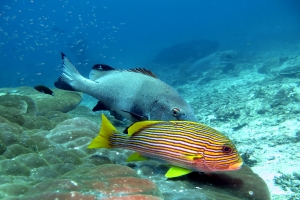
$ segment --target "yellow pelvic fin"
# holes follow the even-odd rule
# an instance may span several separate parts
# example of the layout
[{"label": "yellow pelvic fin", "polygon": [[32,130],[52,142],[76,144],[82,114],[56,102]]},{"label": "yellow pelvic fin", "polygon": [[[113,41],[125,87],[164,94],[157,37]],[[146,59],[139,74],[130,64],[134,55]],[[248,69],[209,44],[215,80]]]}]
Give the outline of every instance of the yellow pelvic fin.
[{"label": "yellow pelvic fin", "polygon": [[130,126],[127,131],[128,131],[128,135],[131,136],[142,129],[148,126],[159,123],[160,122],[162,121],[155,121],[145,120],[147,121],[143,121],[137,122]]},{"label": "yellow pelvic fin", "polygon": [[188,174],[192,172],[192,170],[179,167],[175,166],[172,166],[165,175],[166,178],[173,178],[181,176]]},{"label": "yellow pelvic fin", "polygon": [[106,115],[102,114],[102,122],[101,126],[100,131],[97,137],[92,140],[92,141],[87,148],[110,148],[112,147],[109,142],[109,137],[116,133],[118,133],[117,129],[115,128],[105,116]]},{"label": "yellow pelvic fin", "polygon": [[126,162],[137,161],[149,160],[148,159],[148,158],[143,157],[140,153],[136,152],[132,154],[127,158]]}]

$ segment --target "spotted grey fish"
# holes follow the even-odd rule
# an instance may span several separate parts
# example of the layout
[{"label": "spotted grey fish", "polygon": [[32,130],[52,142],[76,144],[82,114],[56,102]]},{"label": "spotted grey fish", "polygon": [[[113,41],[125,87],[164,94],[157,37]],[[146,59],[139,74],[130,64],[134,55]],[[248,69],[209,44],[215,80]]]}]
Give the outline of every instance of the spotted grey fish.
[{"label": "spotted grey fish", "polygon": [[93,110],[108,110],[115,114],[116,117],[124,117],[132,121],[153,120],[184,120],[197,121],[193,111],[188,103],[181,97],[177,91],[167,84],[160,80],[149,70],[141,68],[126,70],[118,70],[106,65],[98,64],[94,65],[88,79],[83,77],[65,55],[62,53],[62,59],[63,73],[55,84],[56,87],[61,89],[79,91],[90,95],[99,100],[98,103]]},{"label": "spotted grey fish", "polygon": [[139,154],[134,154],[128,159],[129,161],[138,160],[142,160],[146,157],[157,159],[163,161],[172,166],[166,174],[166,178],[171,178],[181,176],[189,173],[193,171],[206,172],[239,170],[243,162],[235,146],[229,138],[216,130],[205,125],[196,122],[186,121],[143,121],[137,122],[132,125],[126,130],[128,134],[119,133],[104,115],[102,115],[102,123],[100,131],[98,135],[90,144],[87,148],[123,148],[136,151]]}]

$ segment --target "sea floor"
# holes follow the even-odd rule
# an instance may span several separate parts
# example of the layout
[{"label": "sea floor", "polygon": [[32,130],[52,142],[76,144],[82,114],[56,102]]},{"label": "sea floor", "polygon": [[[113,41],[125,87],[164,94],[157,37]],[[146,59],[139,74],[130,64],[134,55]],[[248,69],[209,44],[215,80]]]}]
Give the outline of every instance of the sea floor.
[{"label": "sea floor", "polygon": [[[0,198],[9,199],[29,199],[54,198],[67,199],[73,197],[87,199],[113,199],[119,195],[120,199],[126,199],[130,195],[136,199],[162,199],[171,200],[208,198],[233,199],[269,199],[263,181],[267,184],[272,199],[300,199],[300,170],[298,162],[300,157],[300,59],[300,52],[262,53],[250,58],[246,56],[235,61],[235,68],[225,69],[221,66],[215,66],[205,72],[186,75],[179,68],[165,75],[165,71],[171,71],[166,67],[155,73],[172,86],[191,104],[199,121],[218,130],[228,136],[235,144],[243,158],[245,165],[249,166],[253,171],[245,167],[238,173],[218,175],[198,173],[167,181],[163,175],[169,168],[165,165],[153,160],[126,163],[126,158],[133,152],[122,149],[87,149],[86,147],[99,131],[101,112],[91,112],[98,101],[90,96],[58,90],[54,90],[55,96],[39,93],[30,87],[8,88],[0,88],[0,130],[0,152]],[[114,119],[108,112],[104,112],[118,129],[123,129],[130,124],[129,120],[121,122]],[[239,180],[243,177],[241,185],[227,187],[227,182],[219,183],[222,177],[229,177],[229,180]],[[114,187],[120,188],[119,192],[111,192]],[[210,182],[212,178],[218,182]],[[254,188],[257,193],[253,194]]]},{"label": "sea floor", "polygon": [[[270,191],[272,199],[296,199],[300,197],[300,170],[298,161],[300,157],[300,73],[300,55],[294,52],[289,58],[285,57],[285,62],[279,62],[282,58],[282,54],[286,55],[287,53],[263,53],[258,55],[253,59],[244,59],[239,61],[236,65],[235,69],[231,70],[224,74],[222,70],[217,68],[199,75],[186,76],[175,72],[170,74],[169,82],[173,79],[173,85],[186,100],[190,103],[194,110],[199,121],[216,129],[227,135],[236,145],[240,153],[244,156],[244,160],[247,165],[266,182]],[[86,106],[91,107],[97,102],[91,98],[86,96],[81,104]],[[165,77],[166,67],[160,72],[158,72],[159,77]]]},{"label": "sea floor", "polygon": [[[299,178],[300,170],[298,161],[300,157],[300,78],[300,55],[293,52],[293,56],[289,57],[285,62],[280,63],[281,56],[277,54],[262,54],[251,60],[246,59],[237,63],[235,69],[225,74],[221,73],[219,69],[214,69],[201,75],[192,78],[176,74],[172,76],[178,78],[174,81],[175,87],[179,92],[192,106],[198,118],[199,122],[206,124],[226,134],[229,138],[233,140],[241,154],[248,158],[246,164],[266,182],[270,191],[272,199],[291,199],[299,197]],[[286,74],[286,69],[292,66],[294,71]],[[161,72],[161,76],[164,76],[166,69]],[[88,106],[88,102],[82,102]]]},{"label": "sea floor", "polygon": [[[226,134],[233,140],[241,154],[247,157],[247,161],[244,157],[244,162],[268,184],[272,199],[296,199],[300,197],[299,178],[300,170],[299,166],[300,150],[300,78],[300,61],[299,63],[300,54],[293,52],[294,56],[287,58],[285,62],[280,63],[280,55],[263,54],[252,60],[245,60],[236,64],[236,68],[226,74],[222,74],[215,70],[208,72],[204,75],[182,85],[178,85],[177,88],[187,101],[191,103],[200,122],[204,123]],[[208,77],[205,75],[210,75],[210,79],[207,83]],[[285,70],[290,68],[294,70]]]}]

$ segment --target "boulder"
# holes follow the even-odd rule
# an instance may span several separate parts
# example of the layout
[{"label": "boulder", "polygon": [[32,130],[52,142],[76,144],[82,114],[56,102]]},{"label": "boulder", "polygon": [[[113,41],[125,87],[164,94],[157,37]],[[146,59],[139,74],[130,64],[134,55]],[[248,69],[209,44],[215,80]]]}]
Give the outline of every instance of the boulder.
[{"label": "boulder", "polygon": [[[9,199],[21,200],[50,199],[71,199],[94,200],[98,199],[115,200],[138,200],[161,200],[162,197],[160,192],[154,183],[150,180],[139,178],[134,170],[124,166],[111,164],[104,165],[93,167],[79,168],[71,171],[59,178],[41,181],[37,183],[25,185],[18,185],[22,190],[18,192],[11,185],[4,187],[0,187],[0,191],[6,195],[10,195]],[[51,175],[48,171],[41,172]],[[17,196],[22,193],[22,196]],[[1,166],[1,160],[0,162],[0,168]]]},{"label": "boulder", "polygon": [[[34,115],[38,114],[43,115],[51,111],[55,111],[66,112],[70,111],[78,106],[82,99],[82,93],[76,92],[57,89],[53,89],[54,95],[45,94],[38,91],[32,87],[24,86],[23,87],[13,88],[0,88],[0,99],[9,99],[3,104],[7,107],[11,107],[18,108],[19,112],[23,112],[23,114],[27,107],[27,114]],[[23,103],[19,102],[23,101]],[[25,102],[27,105],[26,107]]]}]

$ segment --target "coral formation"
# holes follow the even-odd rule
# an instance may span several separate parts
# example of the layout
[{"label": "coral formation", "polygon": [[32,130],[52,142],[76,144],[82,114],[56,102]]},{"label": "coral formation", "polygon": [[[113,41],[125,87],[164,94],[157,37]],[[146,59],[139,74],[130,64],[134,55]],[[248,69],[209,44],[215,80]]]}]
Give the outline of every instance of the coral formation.
[{"label": "coral formation", "polygon": [[300,187],[299,189],[300,183],[300,174],[295,172],[291,175],[292,174],[283,174],[274,178],[274,182],[285,190],[290,190],[296,193],[300,193]]},{"label": "coral formation", "polygon": [[[119,149],[103,149],[97,150],[85,148],[99,132],[99,123],[94,122],[100,120],[100,116],[92,114],[90,110],[80,107],[72,113],[82,113],[77,117],[61,112],[65,109],[58,111],[54,108],[41,115],[39,105],[45,104],[41,102],[37,104],[35,99],[29,95],[11,94],[5,93],[2,97],[12,96],[9,101],[1,101],[1,106],[6,109],[16,109],[0,116],[0,139],[1,143],[0,170],[0,199],[43,199],[52,198],[65,199],[69,198],[88,199],[146,199],[150,200],[167,199],[184,199],[187,193],[192,194],[190,199],[209,198],[213,199],[222,198],[238,199],[242,197],[246,199],[255,199],[259,196],[269,199],[268,189],[263,181],[246,166],[238,172],[218,173],[212,175],[203,173],[193,173],[187,176],[167,181],[164,176],[169,167],[157,161],[149,160],[131,163],[127,163],[126,159],[132,152],[127,150]],[[129,123],[125,122],[117,122],[116,126],[122,129]],[[23,117],[18,120],[14,119],[16,113]],[[48,95],[44,101],[48,101],[52,96]],[[32,102],[31,106],[26,106],[27,102]],[[50,125],[45,129],[45,121]],[[15,95],[17,103],[13,105]],[[22,87],[13,90],[21,91]],[[66,109],[70,109],[68,103]],[[83,116],[88,116],[88,119]]]}]

